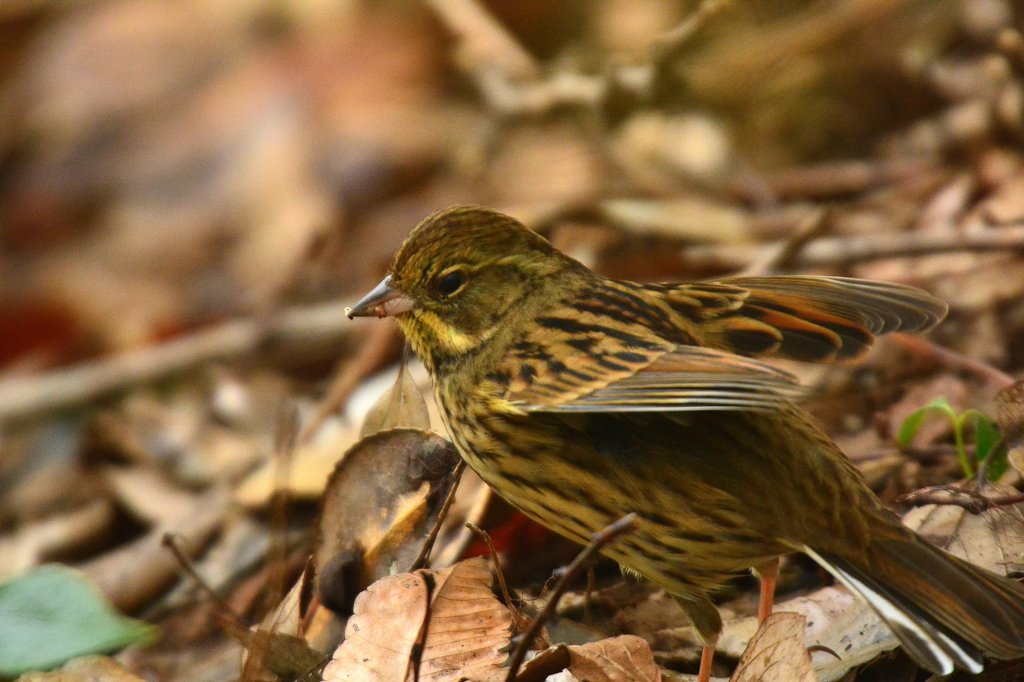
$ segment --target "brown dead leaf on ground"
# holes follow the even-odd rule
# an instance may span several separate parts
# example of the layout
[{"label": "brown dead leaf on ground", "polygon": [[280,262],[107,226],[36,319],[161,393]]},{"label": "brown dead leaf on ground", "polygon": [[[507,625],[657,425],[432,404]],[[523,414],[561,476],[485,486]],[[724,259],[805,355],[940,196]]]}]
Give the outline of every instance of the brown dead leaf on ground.
[{"label": "brown dead leaf on ground", "polygon": [[751,640],[739,662],[730,682],[817,682],[818,678],[811,666],[811,659],[804,643],[805,617],[797,614],[781,612],[773,614],[765,621]]},{"label": "brown dead leaf on ground", "polygon": [[491,577],[484,559],[466,560],[452,567],[435,571],[425,570],[389,577],[378,581],[357,597],[346,631],[346,638],[324,671],[323,682],[405,682],[411,677],[440,682],[455,682],[465,677],[484,677],[497,670],[507,657],[502,651],[510,642],[512,619],[507,609],[499,602],[490,589]]},{"label": "brown dead leaf on ground", "polygon": [[451,475],[459,458],[451,443],[436,434],[418,429],[402,428],[378,432],[361,440],[346,453],[331,476],[325,489],[318,525],[319,539],[315,554],[317,592],[323,604],[342,615],[348,615],[357,595],[375,581],[393,572],[411,567],[427,533],[433,525],[454,481]]},{"label": "brown dead leaf on ground", "polygon": [[662,676],[647,642],[639,637],[631,635],[623,635],[582,645],[568,647],[570,654],[569,672],[578,679],[590,682],[661,682]]}]

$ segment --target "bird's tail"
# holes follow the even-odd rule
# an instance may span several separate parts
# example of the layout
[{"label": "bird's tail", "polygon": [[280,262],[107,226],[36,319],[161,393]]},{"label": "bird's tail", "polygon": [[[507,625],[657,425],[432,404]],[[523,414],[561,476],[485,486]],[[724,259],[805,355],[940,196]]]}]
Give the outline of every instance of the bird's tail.
[{"label": "bird's tail", "polygon": [[1024,586],[953,556],[918,538],[872,542],[865,556],[852,559],[810,549],[804,550],[844,585],[865,600],[892,630],[910,656],[921,666],[935,673],[946,675],[958,668],[977,674],[982,671],[984,654],[1003,660],[1024,657]]}]

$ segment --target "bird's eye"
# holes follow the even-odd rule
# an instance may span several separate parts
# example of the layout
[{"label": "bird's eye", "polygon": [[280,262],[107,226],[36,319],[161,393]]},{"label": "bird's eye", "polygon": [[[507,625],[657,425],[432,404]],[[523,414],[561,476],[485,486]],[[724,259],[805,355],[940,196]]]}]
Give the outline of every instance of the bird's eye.
[{"label": "bird's eye", "polygon": [[438,291],[443,296],[448,296],[454,293],[465,283],[466,277],[463,272],[457,270],[448,273],[441,278],[438,283]]}]

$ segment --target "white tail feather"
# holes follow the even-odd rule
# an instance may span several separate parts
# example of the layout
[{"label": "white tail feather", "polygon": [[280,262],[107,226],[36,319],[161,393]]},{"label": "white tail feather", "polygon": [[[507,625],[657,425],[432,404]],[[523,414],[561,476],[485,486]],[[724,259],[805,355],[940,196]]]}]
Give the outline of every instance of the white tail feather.
[{"label": "white tail feather", "polygon": [[983,661],[978,653],[966,650],[963,645],[937,628],[927,628],[916,618],[906,612],[903,607],[857,576],[836,566],[808,547],[801,550],[813,559],[852,592],[864,600],[892,630],[911,656],[923,666],[938,674],[949,675],[957,667],[978,675],[983,669]]}]

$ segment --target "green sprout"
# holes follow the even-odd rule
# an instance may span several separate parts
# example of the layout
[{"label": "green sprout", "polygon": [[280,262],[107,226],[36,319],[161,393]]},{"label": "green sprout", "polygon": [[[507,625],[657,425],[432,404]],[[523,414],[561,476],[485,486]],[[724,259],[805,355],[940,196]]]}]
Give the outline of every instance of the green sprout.
[{"label": "green sprout", "polygon": [[[1008,470],[1007,449],[998,425],[993,419],[975,409],[969,409],[958,415],[945,397],[938,397],[920,409],[909,415],[902,424],[897,435],[897,442],[901,448],[908,448],[928,414],[937,414],[945,416],[952,426],[958,461],[966,477],[971,480],[982,468],[987,467],[989,481],[995,482]],[[965,433],[970,425],[973,429],[974,451],[973,460],[967,450]]]}]

